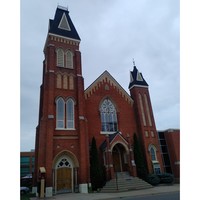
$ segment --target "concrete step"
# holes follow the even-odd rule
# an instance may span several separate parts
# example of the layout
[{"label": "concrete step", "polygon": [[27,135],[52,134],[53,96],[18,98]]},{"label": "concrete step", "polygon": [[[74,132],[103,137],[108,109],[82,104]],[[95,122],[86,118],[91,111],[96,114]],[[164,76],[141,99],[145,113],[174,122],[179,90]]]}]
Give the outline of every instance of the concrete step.
[{"label": "concrete step", "polygon": [[108,192],[124,191],[135,190],[142,189],[153,188],[151,187],[153,186],[148,183],[137,177],[133,177],[128,174],[129,173],[118,173],[115,179],[112,179],[106,183],[106,184],[101,190],[101,192],[107,193]]}]

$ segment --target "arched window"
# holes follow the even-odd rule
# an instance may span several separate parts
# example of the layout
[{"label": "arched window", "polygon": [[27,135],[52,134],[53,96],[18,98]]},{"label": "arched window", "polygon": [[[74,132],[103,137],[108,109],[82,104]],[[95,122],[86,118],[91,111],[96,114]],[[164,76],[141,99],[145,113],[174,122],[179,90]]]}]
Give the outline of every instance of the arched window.
[{"label": "arched window", "polygon": [[152,161],[156,161],[157,160],[156,157],[156,153],[154,148],[152,146],[150,149],[151,159]]},{"label": "arched window", "polygon": [[57,74],[56,86],[57,88],[61,88],[62,82],[62,78],[61,74]]},{"label": "arched window", "polygon": [[144,111],[143,103],[141,94],[139,92],[139,100],[141,111],[143,121],[143,125],[146,126],[146,120],[145,116]]},{"label": "arched window", "polygon": [[63,78],[63,87],[64,89],[68,89],[68,79],[67,75],[64,75]]},{"label": "arched window", "polygon": [[74,89],[74,77],[73,76],[69,76],[69,89],[72,90]]},{"label": "arched window", "polygon": [[152,127],[152,123],[150,115],[149,107],[147,99],[147,95],[145,93],[144,95],[145,103],[147,114],[148,119],[150,127],[151,125]]},{"label": "arched window", "polygon": [[56,127],[59,128],[64,128],[64,121],[65,105],[64,101],[61,97],[57,99],[56,104]]},{"label": "arched window", "polygon": [[66,53],[66,67],[72,69],[73,67],[73,56],[72,52],[68,50]]},{"label": "arched window", "polygon": [[114,132],[118,130],[117,121],[117,116],[115,107],[112,102],[108,99],[105,99],[102,103],[100,109],[101,115],[101,119],[102,131],[105,132]]},{"label": "arched window", "polygon": [[67,100],[66,105],[66,111],[67,109],[66,115],[66,119],[67,129],[74,129],[74,102],[71,98]]},{"label": "arched window", "polygon": [[58,48],[56,52],[57,54],[57,66],[62,67],[64,67],[64,53],[62,49],[60,48]]},{"label": "arched window", "polygon": [[151,144],[150,146],[149,144],[149,149],[148,147],[151,157],[151,159],[153,168],[153,172],[156,174],[162,173],[161,172],[160,165],[158,159],[157,161],[156,148],[155,146]]}]

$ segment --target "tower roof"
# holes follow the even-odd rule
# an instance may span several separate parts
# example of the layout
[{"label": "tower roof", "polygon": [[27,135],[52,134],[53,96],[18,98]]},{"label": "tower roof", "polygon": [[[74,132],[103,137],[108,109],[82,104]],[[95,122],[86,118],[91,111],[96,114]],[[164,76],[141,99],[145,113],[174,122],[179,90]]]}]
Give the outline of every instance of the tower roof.
[{"label": "tower roof", "polygon": [[143,79],[142,73],[140,73],[136,67],[135,65],[133,71],[130,72],[130,80],[129,89],[130,89],[135,86],[144,87],[148,87],[148,85],[144,78]]},{"label": "tower roof", "polygon": [[80,40],[80,38],[73,24],[69,15],[69,13],[68,9],[64,7],[58,6],[55,14],[54,19],[50,19],[49,22],[49,29],[48,33],[54,34],[65,37],[77,40]]}]

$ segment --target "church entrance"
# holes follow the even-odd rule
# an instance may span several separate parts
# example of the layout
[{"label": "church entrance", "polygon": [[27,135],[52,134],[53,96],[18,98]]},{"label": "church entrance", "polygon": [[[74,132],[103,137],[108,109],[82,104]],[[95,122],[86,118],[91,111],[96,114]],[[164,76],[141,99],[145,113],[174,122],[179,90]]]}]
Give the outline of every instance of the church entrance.
[{"label": "church entrance", "polygon": [[65,156],[60,157],[60,158],[57,162],[55,168],[54,181],[56,193],[62,193],[73,192],[73,188],[74,182],[73,184],[74,174],[74,170],[73,166],[72,161],[69,157],[65,155]]},{"label": "church entrance", "polygon": [[72,182],[71,177],[72,179],[71,175],[72,177],[72,169],[67,167],[63,167],[65,168],[61,168],[57,169],[57,191],[64,192],[71,192],[72,188]]},{"label": "church entrance", "polygon": [[119,143],[117,144],[113,147],[112,154],[113,164],[114,170],[115,172],[119,172],[128,171],[128,168],[127,155],[126,151],[123,145]]}]

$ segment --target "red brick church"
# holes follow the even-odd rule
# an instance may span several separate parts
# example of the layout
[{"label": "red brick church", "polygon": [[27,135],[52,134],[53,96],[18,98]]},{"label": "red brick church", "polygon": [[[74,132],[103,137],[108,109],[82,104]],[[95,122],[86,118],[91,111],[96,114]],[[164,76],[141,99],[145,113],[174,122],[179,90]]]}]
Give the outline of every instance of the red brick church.
[{"label": "red brick church", "polygon": [[137,176],[133,150],[133,134],[136,133],[141,143],[147,165],[148,173],[158,173],[163,171],[163,163],[160,150],[158,136],[154,119],[148,85],[143,76],[138,70],[135,65],[130,73],[129,95],[108,71],[104,71],[86,90],[84,87],[84,79],[82,74],[81,57],[81,53],[79,47],[81,40],[69,15],[69,11],[65,7],[58,6],[55,13],[54,19],[49,19],[49,27],[44,49],[43,74],[42,83],[40,89],[39,121],[36,130],[35,165],[35,184],[40,177],[39,169],[42,167],[45,171],[45,186],[46,196],[49,196],[60,191],[73,192],[78,188],[79,192],[87,192],[90,181],[90,173],[89,150],[93,136],[96,140],[97,149],[101,149],[101,158],[106,170],[107,179],[111,179],[115,176],[115,172],[120,172],[127,171],[132,176]]}]

